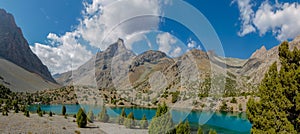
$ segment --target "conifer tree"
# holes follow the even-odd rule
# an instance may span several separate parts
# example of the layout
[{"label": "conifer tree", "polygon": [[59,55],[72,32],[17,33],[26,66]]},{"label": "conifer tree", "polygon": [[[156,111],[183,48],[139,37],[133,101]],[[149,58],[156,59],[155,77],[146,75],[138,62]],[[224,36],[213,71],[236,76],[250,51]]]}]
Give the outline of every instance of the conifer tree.
[{"label": "conifer tree", "polygon": [[295,133],[300,132],[300,109],[299,105],[300,89],[300,54],[299,50],[295,48],[292,52],[289,49],[288,42],[283,42],[279,48],[279,57],[281,66],[279,71],[276,69],[278,68],[276,63],[272,64],[269,69],[265,76],[260,85],[258,94],[259,100],[249,99],[247,106],[247,116],[252,125],[251,133]]},{"label": "conifer tree", "polygon": [[124,108],[123,108],[121,113],[119,117],[119,123],[121,126],[124,122],[124,120],[127,116]]},{"label": "conifer tree", "polygon": [[130,112],[127,117],[128,118],[125,118],[124,124],[126,128],[134,128],[135,127],[135,123],[134,119],[135,121],[134,117],[133,112]]},{"label": "conifer tree", "polygon": [[90,110],[87,115],[87,120],[91,123],[95,122],[94,121],[94,114],[92,110]]},{"label": "conifer tree", "polygon": [[81,108],[80,108],[76,116],[76,119],[78,127],[82,128],[86,127],[87,123],[87,117],[83,109]]},{"label": "conifer tree", "polygon": [[144,114],[140,122],[140,125],[142,129],[146,129],[148,126],[148,121],[145,114]]},{"label": "conifer tree", "polygon": [[64,104],[62,107],[62,115],[66,115],[66,108]]},{"label": "conifer tree", "polygon": [[104,106],[103,105],[102,110],[99,114],[98,117],[101,122],[108,122],[109,120],[109,115],[107,113],[106,107]]},{"label": "conifer tree", "polygon": [[173,123],[172,116],[168,110],[168,108],[164,102],[162,106],[159,104],[157,109],[155,117],[154,117],[150,123],[148,132],[150,133],[148,134],[156,134],[161,133],[165,134],[166,133],[170,133],[174,132],[173,125]]}]

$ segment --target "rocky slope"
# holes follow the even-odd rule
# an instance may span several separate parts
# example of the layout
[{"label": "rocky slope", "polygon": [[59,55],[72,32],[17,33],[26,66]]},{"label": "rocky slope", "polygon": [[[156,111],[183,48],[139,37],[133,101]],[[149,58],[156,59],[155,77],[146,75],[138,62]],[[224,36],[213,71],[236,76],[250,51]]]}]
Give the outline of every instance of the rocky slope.
[{"label": "rocky slope", "polygon": [[47,67],[43,65],[41,61],[31,50],[26,40],[23,36],[21,29],[17,26],[12,15],[8,13],[4,10],[0,8],[0,75],[1,77],[0,84],[3,84],[9,87],[14,91],[28,91],[39,90],[58,87],[55,80],[52,77]]},{"label": "rocky slope", "polygon": [[56,83],[54,79],[52,77],[48,69],[45,65],[43,65],[41,61],[31,50],[28,43],[24,37],[23,36],[21,29],[17,26],[13,17],[13,16],[2,9],[0,9],[0,57],[1,57],[29,71],[30,72],[35,73],[39,75],[46,80],[52,82],[52,83]]},{"label": "rocky slope", "polygon": [[13,91],[18,92],[22,91],[23,92],[29,92],[46,89],[53,88],[57,88],[60,86],[58,85],[43,79],[42,77],[34,73],[30,72],[19,66],[5,59],[1,58],[0,59],[0,84],[2,84],[9,88]]},{"label": "rocky slope", "polygon": [[[219,57],[212,52],[206,52],[195,49],[189,51],[179,57],[175,58],[168,57],[165,53],[159,51],[149,50],[137,56],[125,47],[123,42],[120,38],[116,43],[112,44],[107,50],[98,53],[88,62],[72,72],[68,72],[55,79],[63,84],[68,85],[72,83],[81,83],[76,85],[87,85],[94,88],[95,95],[101,93],[105,103],[120,105],[137,105],[153,107],[160,102],[166,102],[169,104],[180,102],[186,103],[189,105],[195,105],[201,109],[199,106],[212,105],[220,108],[220,104],[210,104],[204,102],[212,101],[206,97],[225,97],[225,100],[229,102],[228,97],[237,96],[245,96],[252,93],[258,86],[269,66],[276,61],[279,61],[278,56],[278,46],[268,50],[264,47],[262,47],[252,54],[251,58],[244,60],[240,59]],[[295,47],[300,47],[300,36],[290,43],[291,49]],[[221,85],[225,87],[223,91]],[[235,109],[238,109],[237,103]]]}]

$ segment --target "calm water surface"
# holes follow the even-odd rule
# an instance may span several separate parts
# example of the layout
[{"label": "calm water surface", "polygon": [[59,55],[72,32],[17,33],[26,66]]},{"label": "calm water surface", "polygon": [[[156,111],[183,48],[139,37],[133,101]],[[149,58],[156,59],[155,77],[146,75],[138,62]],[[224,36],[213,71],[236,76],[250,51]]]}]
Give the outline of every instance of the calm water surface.
[{"label": "calm water surface", "polygon": [[[203,124],[204,129],[207,128],[207,129],[211,128],[216,129],[218,133],[230,133],[235,134],[246,133],[250,133],[251,124],[246,118],[245,113],[235,113],[217,112],[219,113],[211,112],[193,111],[175,110],[171,110],[172,117],[174,122],[176,123],[186,118],[190,123],[193,129],[197,129],[198,124]],[[141,119],[144,114],[146,115],[147,119],[151,119],[156,114],[156,109],[140,108],[124,108],[127,115],[132,111],[136,119]],[[94,114],[98,114],[101,110],[101,107],[85,105],[77,105],[73,104],[71,105],[65,105],[66,107],[67,114],[76,114],[80,107],[83,107],[86,111],[93,110]],[[40,105],[42,110],[47,112],[51,111],[57,114],[61,114],[62,109],[62,105]],[[117,108],[107,108],[108,113],[110,117],[118,117],[122,110],[122,108]],[[28,108],[29,111],[36,111],[38,105],[30,105]]]}]

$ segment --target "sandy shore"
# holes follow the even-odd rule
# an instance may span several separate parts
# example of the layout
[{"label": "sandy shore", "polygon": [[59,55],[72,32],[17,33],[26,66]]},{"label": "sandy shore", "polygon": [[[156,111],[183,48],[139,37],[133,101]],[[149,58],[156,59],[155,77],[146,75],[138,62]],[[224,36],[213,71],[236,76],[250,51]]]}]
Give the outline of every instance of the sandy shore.
[{"label": "sandy shore", "polygon": [[0,133],[26,133],[31,134],[29,133],[36,134],[34,133],[41,134],[50,134],[54,133],[55,134],[57,133],[72,134],[79,132],[82,134],[107,134],[105,133],[114,134],[122,133],[125,134],[132,134],[147,133],[147,130],[137,129],[128,129],[123,126],[115,124],[95,122],[96,123],[89,123],[87,128],[78,128],[76,122],[72,122],[76,120],[76,119],[72,117],[68,117],[66,120],[63,116],[57,115],[53,115],[53,117],[49,117],[47,114],[42,117],[40,117],[36,114],[31,113],[29,118],[23,115],[23,113],[15,113],[11,112],[10,111],[9,116],[4,116],[0,115]]}]

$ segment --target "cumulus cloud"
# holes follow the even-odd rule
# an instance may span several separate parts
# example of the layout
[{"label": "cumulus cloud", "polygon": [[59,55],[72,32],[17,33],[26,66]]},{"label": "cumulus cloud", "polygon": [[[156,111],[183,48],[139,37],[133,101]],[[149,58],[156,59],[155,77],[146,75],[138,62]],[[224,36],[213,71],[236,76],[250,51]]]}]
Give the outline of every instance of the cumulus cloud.
[{"label": "cumulus cloud", "polygon": [[148,30],[158,28],[159,21],[159,17],[144,17],[142,16],[149,15],[159,16],[161,12],[160,9],[160,4],[159,0],[148,0],[144,1],[138,0],[129,0],[115,1],[111,2],[110,0],[94,0],[91,5],[87,6],[84,15],[84,19],[80,21],[82,23],[78,26],[78,30],[81,34],[83,39],[87,40],[91,45],[99,48],[102,50],[106,49],[110,44],[120,37],[125,38],[136,32]]},{"label": "cumulus cloud", "polygon": [[286,3],[281,3],[276,0],[274,4],[272,4],[267,0],[261,3],[256,11],[253,11],[253,6],[250,0],[234,0],[238,5],[240,12],[240,19],[242,23],[241,30],[239,34],[241,36],[254,32],[257,30],[262,37],[265,34],[270,31],[275,35],[277,39],[281,41],[294,38],[300,34],[300,19],[299,15],[300,9],[299,3],[296,2],[292,3],[284,2]]},{"label": "cumulus cloud", "polygon": [[159,47],[158,50],[163,52],[167,54],[170,54],[171,48],[172,50],[172,45],[176,43],[177,42],[176,38],[173,37],[170,33],[166,32],[163,33],[159,34],[158,34],[156,38],[156,43],[157,43]]},{"label": "cumulus cloud", "polygon": [[170,55],[173,57],[177,57],[180,56],[181,52],[182,54],[182,49],[181,48],[177,46],[171,53]]},{"label": "cumulus cloud", "polygon": [[[114,43],[118,38],[129,39],[128,36],[137,32],[157,29],[160,21],[159,17],[161,14],[161,4],[166,4],[156,0],[124,0],[120,1],[104,0],[94,0],[91,2],[83,2],[84,8],[82,12],[82,16],[79,20],[79,25],[74,26],[73,30],[62,35],[58,35],[53,33],[49,33],[47,43],[43,44],[37,43],[33,46],[31,48],[48,67],[53,74],[69,71],[78,67],[92,57],[91,52],[84,46],[88,45],[104,50],[112,43]],[[131,39],[132,43],[140,38]],[[83,41],[88,43],[86,44],[79,43]],[[147,15],[152,17],[142,17]]]},{"label": "cumulus cloud", "polygon": [[36,42],[34,46],[30,46],[32,50],[43,62],[43,63],[47,65],[50,70],[52,74],[58,73],[62,73],[69,70],[75,69],[89,59],[92,55],[92,53],[74,39],[75,34],[69,32],[64,35],[65,36],[59,37],[54,34],[50,34],[48,35],[48,39],[53,43],[58,43],[58,46],[53,46],[37,43]]},{"label": "cumulus cloud", "polygon": [[254,11],[252,9],[253,5],[252,5],[250,0],[234,0],[233,3],[237,3],[238,5],[238,7],[240,12],[240,16],[239,20],[241,21],[241,29],[238,33],[239,36],[243,36],[252,32],[254,32],[256,31],[252,23],[252,20],[254,16]]},{"label": "cumulus cloud", "polygon": [[[196,41],[195,41],[190,38],[187,44],[187,47],[190,48],[196,48],[197,46],[197,45]],[[200,45],[198,47],[200,50]]]},{"label": "cumulus cloud", "polygon": [[300,34],[300,17],[299,15],[300,11],[300,7],[298,3],[284,3],[276,6],[272,5],[268,2],[264,2],[259,8],[256,13],[255,17],[253,20],[253,22],[257,28],[258,29],[260,30],[260,34],[263,35],[268,31],[272,31],[274,35],[275,34],[277,39],[281,41],[284,40],[291,39],[295,37],[299,34]]}]

